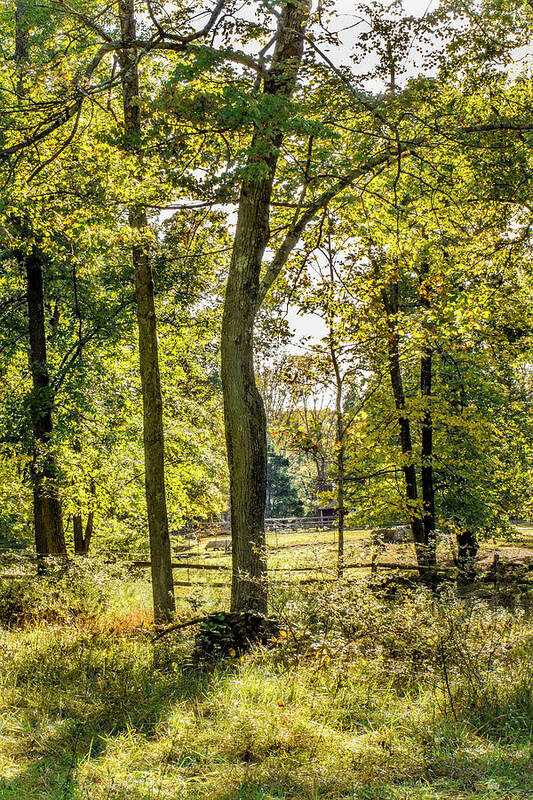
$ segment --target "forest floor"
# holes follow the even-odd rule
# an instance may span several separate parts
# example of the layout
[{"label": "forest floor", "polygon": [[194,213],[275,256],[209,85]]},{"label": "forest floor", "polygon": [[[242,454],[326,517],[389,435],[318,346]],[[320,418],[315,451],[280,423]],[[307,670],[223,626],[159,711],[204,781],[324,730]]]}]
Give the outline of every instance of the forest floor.
[{"label": "forest floor", "polygon": [[[194,627],[163,638],[155,650],[150,619],[150,590],[145,569],[133,574],[118,564],[104,569],[88,558],[69,574],[0,584],[0,800],[310,800],[531,800],[533,796],[533,621],[531,596],[496,592],[488,599],[458,597],[450,585],[438,597],[419,587],[391,597],[371,587],[362,573],[357,583],[272,586],[272,603],[284,626],[272,646],[214,666],[200,666],[193,661]],[[182,620],[226,606],[227,589],[204,587],[180,587],[177,614]],[[322,561],[333,542],[320,546],[301,551]],[[525,532],[517,550],[531,550],[531,532]],[[516,544],[498,543],[498,549],[512,556]],[[304,557],[289,550],[287,566]]]}]

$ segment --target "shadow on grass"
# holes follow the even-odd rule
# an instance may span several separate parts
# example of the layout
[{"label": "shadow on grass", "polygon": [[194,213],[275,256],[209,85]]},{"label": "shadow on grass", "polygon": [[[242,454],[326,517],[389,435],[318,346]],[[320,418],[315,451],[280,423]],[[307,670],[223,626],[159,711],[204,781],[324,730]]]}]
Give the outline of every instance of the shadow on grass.
[{"label": "shadow on grass", "polygon": [[529,800],[533,795],[533,764],[531,758],[531,749],[525,749],[519,753],[508,752],[495,754],[490,757],[480,757],[462,752],[434,759],[415,777],[406,779],[399,775],[379,780],[354,780],[351,787],[342,789],[334,776],[320,776],[317,781],[299,780],[297,775],[286,775],[284,780],[260,780],[256,782],[249,778],[238,787],[232,787],[228,792],[217,795],[217,800],[334,800],[410,800],[512,800]]},{"label": "shadow on grass", "polygon": [[[26,654],[11,672],[17,697],[16,720],[10,715],[16,731],[9,737],[9,710],[3,716],[3,727],[10,740],[12,761],[20,766],[18,773],[9,777],[0,776],[0,800],[78,800],[91,797],[79,790],[76,778],[77,767],[83,762],[97,759],[106,751],[106,741],[133,729],[149,740],[155,733],[157,726],[176,702],[186,699],[192,701],[204,694],[208,688],[211,678],[207,672],[190,670],[166,671],[154,669],[150,645],[146,641],[134,643],[116,637],[81,636],[68,646],[57,637],[51,640],[49,648],[41,647],[35,652]],[[136,794],[129,792],[127,798],[134,800]]]},{"label": "shadow on grass", "polygon": [[[209,797],[204,780],[217,774],[216,800],[430,800],[501,800],[533,797],[533,771],[531,733],[533,726],[533,701],[526,681],[511,688],[504,698],[485,696],[460,713],[458,722],[449,719],[441,743],[423,744],[423,758],[411,764],[407,758],[399,759],[406,765],[403,774],[391,751],[390,762],[345,764],[337,770],[314,755],[312,742],[280,750],[275,737],[253,762],[241,755],[245,749],[197,755],[191,752],[169,766],[178,772],[190,758],[190,770],[196,781],[181,795],[178,790],[146,789],[134,784],[143,771],[132,762],[129,780],[113,779],[112,764],[104,785],[82,790],[76,775],[80,765],[99,765],[116,740],[132,731],[140,751],[158,736],[158,726],[172,713],[174,705],[186,700],[192,713],[213,692],[213,680],[224,674],[190,670],[164,672],[153,668],[151,646],[145,641],[59,630],[12,638],[12,651],[0,652],[0,670],[10,670],[10,683],[0,721],[9,755],[19,771],[9,777],[0,777],[0,800],[166,800],[180,800]],[[413,754],[421,753],[419,733],[410,731],[398,749],[413,746]],[[343,732],[338,728],[332,731],[331,748]],[[231,713],[232,706],[229,702],[214,720],[221,723],[221,713]],[[213,738],[225,734],[213,728]],[[265,715],[273,712],[267,705]]]}]

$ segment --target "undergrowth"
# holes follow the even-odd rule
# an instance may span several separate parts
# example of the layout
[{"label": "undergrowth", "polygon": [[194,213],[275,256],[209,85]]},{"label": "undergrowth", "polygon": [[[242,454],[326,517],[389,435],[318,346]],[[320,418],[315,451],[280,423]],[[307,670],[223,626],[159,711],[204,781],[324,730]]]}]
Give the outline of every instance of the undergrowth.
[{"label": "undergrowth", "polygon": [[[195,629],[181,631],[158,642],[157,660],[164,668],[154,669],[154,646],[150,638],[147,583],[85,564],[79,574],[60,572],[0,588],[0,800],[293,800],[300,798],[311,800],[489,800],[533,797],[532,739],[533,723],[533,629],[529,613],[483,602],[459,600],[451,590],[437,597],[423,589],[407,590],[388,600],[365,583],[295,589],[278,587],[272,602],[282,626],[276,642],[247,655],[202,670],[190,663]],[[190,602],[183,601],[178,613],[193,616]]]}]

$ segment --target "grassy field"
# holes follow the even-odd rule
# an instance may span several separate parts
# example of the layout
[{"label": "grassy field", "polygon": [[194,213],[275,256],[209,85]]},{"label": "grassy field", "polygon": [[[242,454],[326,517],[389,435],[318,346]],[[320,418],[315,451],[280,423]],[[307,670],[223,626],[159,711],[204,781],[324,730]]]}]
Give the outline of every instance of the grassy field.
[{"label": "grassy field", "polygon": [[[337,551],[335,531],[297,531],[288,533],[267,533],[268,560],[272,583],[286,583],[315,578],[330,578],[336,575]],[[478,559],[478,569],[482,572],[490,568],[496,550],[500,555],[502,563],[513,562],[526,565],[533,561],[533,528],[522,526],[512,538],[490,540],[481,543]],[[219,602],[224,603],[229,597],[228,591],[216,584],[226,584],[228,579],[224,572],[208,571],[175,570],[176,579],[185,583],[200,585],[197,595],[197,602],[201,602],[201,583],[209,586]],[[374,553],[368,529],[355,529],[345,531],[345,564],[370,564]],[[176,560],[190,561],[194,564],[202,563],[229,568],[231,561],[230,553],[205,548],[213,539],[206,538],[199,541],[191,550],[190,557],[186,559],[178,555]],[[381,564],[416,565],[414,546],[408,543],[403,545],[388,544],[377,556],[376,567],[379,573]],[[453,552],[447,539],[438,545],[438,562],[453,573]],[[347,570],[350,578],[367,575],[368,568]],[[177,586],[177,592],[185,598],[188,594],[191,586]]]},{"label": "grassy field", "polygon": [[[150,631],[150,591],[144,571],[134,576],[117,566],[104,571],[89,560],[69,575],[25,583],[15,592],[12,581],[0,583],[0,796],[0,800],[348,800],[503,800],[533,798],[533,627],[528,602],[459,600],[451,589],[438,598],[419,588],[386,600],[363,581],[351,585],[274,586],[272,600],[284,626],[274,647],[212,667],[200,668],[191,661],[194,627],[164,638],[156,655],[165,668],[155,668]],[[185,619],[224,605],[227,591],[183,586],[178,595],[178,615]],[[298,557],[324,560],[327,546],[284,548],[271,554],[286,566]],[[288,533],[281,543],[306,545]],[[208,573],[207,581],[220,581],[224,573]],[[352,545],[357,548],[361,535],[355,531]]]}]

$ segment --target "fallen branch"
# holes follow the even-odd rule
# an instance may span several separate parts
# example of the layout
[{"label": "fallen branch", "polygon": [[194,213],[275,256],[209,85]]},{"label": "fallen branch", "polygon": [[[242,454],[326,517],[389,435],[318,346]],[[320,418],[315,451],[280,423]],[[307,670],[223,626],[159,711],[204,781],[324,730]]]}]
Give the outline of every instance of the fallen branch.
[{"label": "fallen branch", "polygon": [[206,617],[197,617],[185,622],[180,623],[176,623],[166,628],[153,637],[151,641],[154,642],[166,635],[174,631],[188,627],[203,621]]}]

